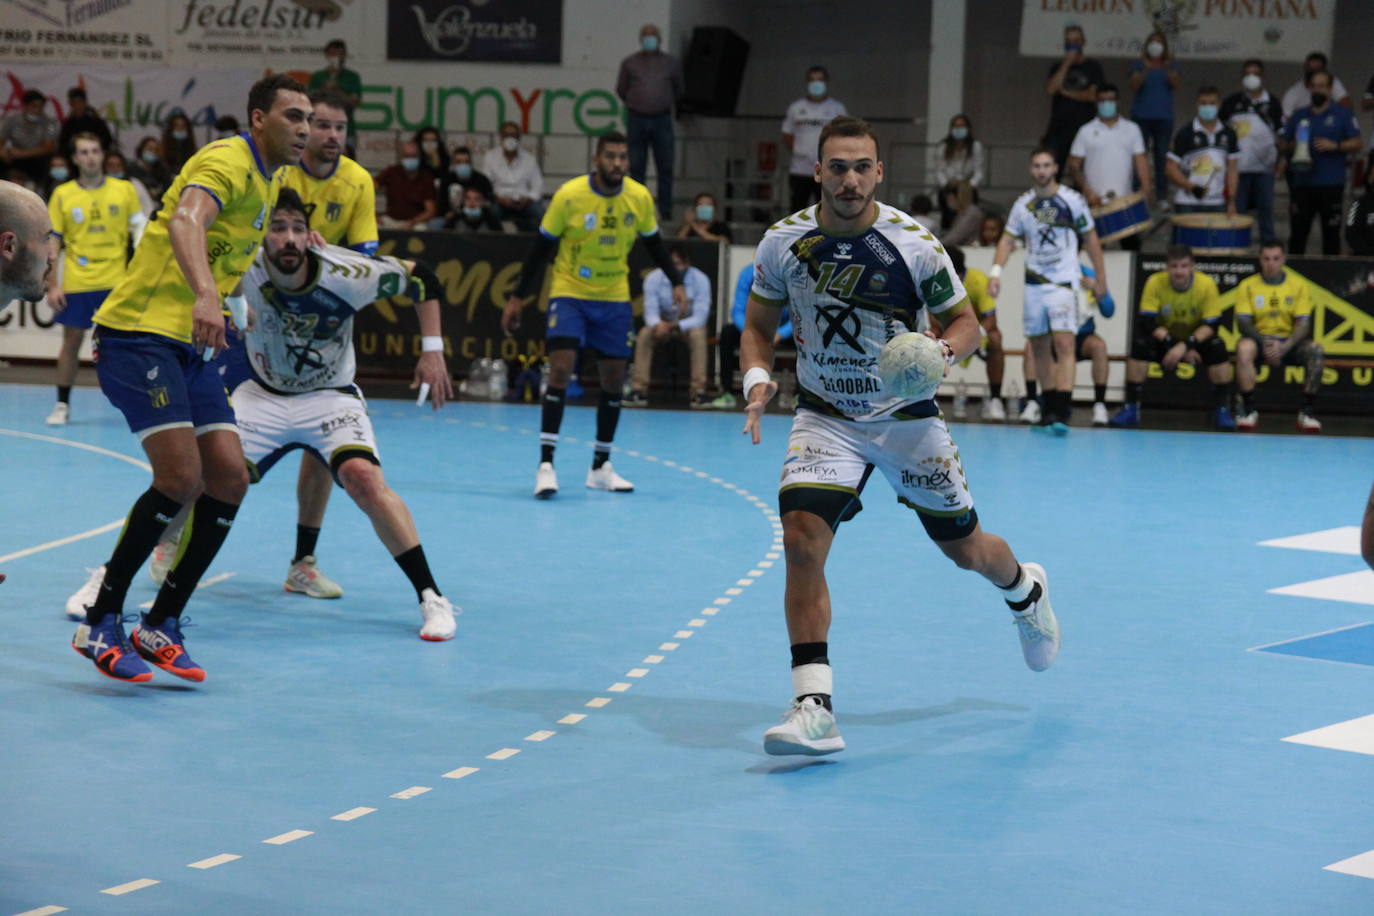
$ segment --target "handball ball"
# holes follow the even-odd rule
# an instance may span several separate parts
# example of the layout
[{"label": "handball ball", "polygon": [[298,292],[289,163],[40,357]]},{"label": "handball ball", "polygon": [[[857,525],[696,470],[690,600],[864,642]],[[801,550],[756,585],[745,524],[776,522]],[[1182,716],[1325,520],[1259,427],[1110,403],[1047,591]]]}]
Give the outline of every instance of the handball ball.
[{"label": "handball ball", "polygon": [[884,385],[891,395],[912,400],[925,400],[933,397],[944,376],[946,364],[942,348],[938,342],[922,333],[910,332],[898,335],[884,345],[879,355],[878,370]]}]

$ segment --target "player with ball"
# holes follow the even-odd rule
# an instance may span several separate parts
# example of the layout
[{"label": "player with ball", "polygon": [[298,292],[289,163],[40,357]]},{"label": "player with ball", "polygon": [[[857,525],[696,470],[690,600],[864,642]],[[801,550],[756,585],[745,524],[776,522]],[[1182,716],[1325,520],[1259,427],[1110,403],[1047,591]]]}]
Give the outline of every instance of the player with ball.
[{"label": "player with ball", "polygon": [[[764,733],[765,750],[771,754],[825,755],[844,749],[832,709],[833,682],[827,644],[831,607],[824,567],[837,528],[861,510],[860,495],[874,467],[883,472],[901,504],[913,510],[931,539],[960,567],[976,571],[999,588],[1011,611],[1027,666],[1039,672],[1054,663],[1060,641],[1044,570],[1034,563],[1020,564],[1004,540],[981,529],[958,453],[932,395],[949,366],[976,350],[982,332],[948,256],[938,242],[908,215],[874,200],[884,172],[873,127],[857,118],[838,117],[821,130],[815,174],[822,200],[769,228],[757,250],[754,279],[741,344],[747,419],[744,429],[759,444],[762,414],[778,387],[770,378],[774,335],[782,308],[790,308],[798,357],[799,395],[779,490],[787,569],[785,611],[791,646],[793,700],[781,723]],[[911,333],[923,307],[946,329],[943,340]]]}]

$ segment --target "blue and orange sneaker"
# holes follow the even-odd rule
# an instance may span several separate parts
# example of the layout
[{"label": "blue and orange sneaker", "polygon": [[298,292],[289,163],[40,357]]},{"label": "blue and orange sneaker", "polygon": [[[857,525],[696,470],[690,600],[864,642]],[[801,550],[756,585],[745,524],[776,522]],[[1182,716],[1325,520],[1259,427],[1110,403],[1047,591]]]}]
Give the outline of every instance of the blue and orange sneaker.
[{"label": "blue and orange sneaker", "polygon": [[149,662],[178,677],[198,682],[205,681],[206,672],[191,660],[185,649],[178,618],[170,618],[156,626],[148,625],[145,616],[142,622],[134,628],[130,638],[139,655]]},{"label": "blue and orange sneaker", "polygon": [[72,646],[75,651],[93,661],[98,670],[107,676],[118,680],[132,682],[145,682],[152,679],[152,673],[139,657],[125,634],[120,614],[106,614],[99,624],[79,623],[72,640]]}]

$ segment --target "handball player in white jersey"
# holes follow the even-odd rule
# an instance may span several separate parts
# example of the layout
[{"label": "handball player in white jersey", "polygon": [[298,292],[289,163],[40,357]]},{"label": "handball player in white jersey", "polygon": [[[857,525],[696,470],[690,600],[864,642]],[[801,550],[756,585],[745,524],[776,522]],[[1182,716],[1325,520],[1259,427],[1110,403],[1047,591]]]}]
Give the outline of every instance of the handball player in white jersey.
[{"label": "handball player in white jersey", "polygon": [[1020,564],[1004,540],[981,529],[958,453],[934,400],[911,401],[886,393],[876,368],[881,347],[895,336],[915,329],[921,309],[927,308],[945,330],[941,343],[947,366],[974,353],[983,333],[951,262],[939,243],[909,215],[874,200],[884,172],[873,128],[861,119],[839,116],[822,129],[815,173],[822,201],[771,226],[757,249],[754,280],[741,339],[747,418],[744,431],[760,442],[760,418],[778,386],[770,378],[774,334],[783,308],[790,308],[798,359],[799,401],[783,465],[779,496],[787,567],[785,610],[791,647],[793,700],[781,723],[765,732],[765,750],[771,754],[823,755],[844,749],[832,709],[832,678],[827,641],[832,608],[824,568],[837,527],[860,511],[862,490],[875,467],[887,480],[901,505],[911,509],[939,548],[960,567],[976,571],[1000,589],[1018,628],[1025,662],[1034,670],[1048,669],[1058,653],[1059,631],[1050,606],[1045,571],[1035,563]]}]

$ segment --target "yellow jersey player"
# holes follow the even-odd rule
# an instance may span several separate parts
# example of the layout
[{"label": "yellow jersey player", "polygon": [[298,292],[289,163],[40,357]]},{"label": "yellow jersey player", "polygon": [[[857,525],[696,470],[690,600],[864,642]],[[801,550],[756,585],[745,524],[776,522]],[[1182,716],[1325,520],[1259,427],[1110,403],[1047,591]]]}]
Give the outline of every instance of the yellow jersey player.
[{"label": "yellow jersey player", "polygon": [[48,207],[53,229],[50,243],[55,257],[62,256],[62,275],[60,283],[55,271],[49,280],[47,300],[63,333],[57,361],[57,402],[46,420],[48,425],[66,425],[70,416],[70,393],[78,367],[78,354],[85,331],[91,327],[93,316],[125,271],[130,243],[136,245],[147,223],[132,182],[104,175],[105,152],[98,136],[84,130],[72,136],[70,156],[77,169],[77,178],[57,186],[50,196]]},{"label": "yellow jersey player", "polygon": [[557,247],[546,327],[549,379],[542,405],[540,462],[536,476],[535,497],[549,499],[558,489],[553,459],[563,415],[565,395],[579,349],[588,346],[598,351],[601,388],[593,462],[586,479],[587,488],[617,492],[632,492],[633,485],[615,472],[609,458],[620,411],[626,364],[633,342],[627,258],[637,239],[643,238],[650,255],[672,283],[674,304],[685,314],[688,307],[685,289],[660,237],[652,196],[642,184],[625,176],[628,165],[628,141],[622,133],[610,132],[598,136],[591,174],[569,180],[556,191],[540,225],[539,236],[524,265],[516,291],[508,299],[501,321],[507,335],[517,326],[524,302],[538,292],[543,266],[550,252]]},{"label": "yellow jersey player", "polygon": [[[988,292],[988,275],[976,268],[966,267],[964,252],[957,246],[946,246],[946,250],[964,286],[979,323],[983,329],[982,344],[976,354],[985,360],[988,382],[988,394],[982,405],[982,419],[992,421],[1006,421],[1005,406],[1001,396],[1001,389],[1004,378],[1005,355],[1002,338],[997,322],[996,301]],[[960,416],[958,403],[956,398],[955,418]]]},{"label": "yellow jersey player", "polygon": [[[225,539],[247,487],[248,475],[233,413],[212,355],[226,345],[223,307],[237,311],[241,304],[223,299],[239,288],[260,246],[280,187],[279,170],[299,160],[307,141],[310,104],[299,82],[278,74],[258,81],[248,93],[248,133],[206,145],[184,164],[137,249],[129,269],[94,316],[98,374],[102,391],[124,415],[152,465],[153,483],[134,503],[112,554],[88,585],[94,593],[71,644],[104,674],[125,681],[148,681],[152,676],[143,659],[178,677],[201,682],[206,672],[186,654],[178,620],[188,598]],[[130,581],[180,508],[202,487],[177,559],[149,611],[128,637],[120,621]]]},{"label": "yellow jersey player", "polygon": [[1122,408],[1111,418],[1109,425],[1118,428],[1139,427],[1141,411],[1140,402],[1149,362],[1158,362],[1164,372],[1173,372],[1181,361],[1206,366],[1213,393],[1213,423],[1218,430],[1228,431],[1237,428],[1231,409],[1232,370],[1228,351],[1218,332],[1222,311],[1220,295],[1215,282],[1206,274],[1195,270],[1195,263],[1190,246],[1174,244],[1166,249],[1166,270],[1154,273],[1146,281],[1141,293],[1126,374],[1126,397]]},{"label": "yellow jersey player", "polygon": [[1236,349],[1237,388],[1242,401],[1241,414],[1235,422],[1240,430],[1254,430],[1259,422],[1254,396],[1258,366],[1262,363],[1275,369],[1285,366],[1304,366],[1303,402],[1295,425],[1300,432],[1319,433],[1322,427],[1315,415],[1314,404],[1324,365],[1324,349],[1312,339],[1311,300],[1306,279],[1287,267],[1284,249],[1277,241],[1261,245],[1259,260],[1260,271],[1242,281],[1236,289],[1235,314],[1241,336]]}]

